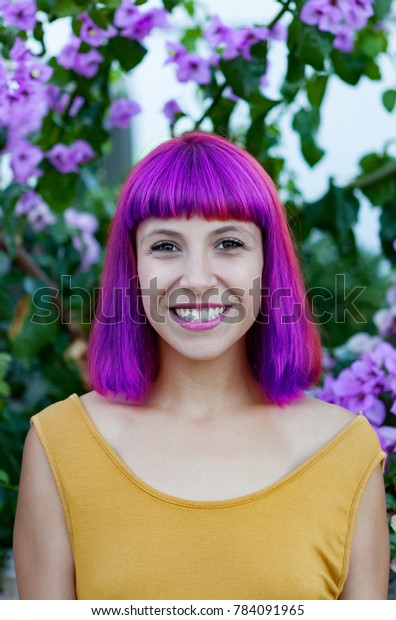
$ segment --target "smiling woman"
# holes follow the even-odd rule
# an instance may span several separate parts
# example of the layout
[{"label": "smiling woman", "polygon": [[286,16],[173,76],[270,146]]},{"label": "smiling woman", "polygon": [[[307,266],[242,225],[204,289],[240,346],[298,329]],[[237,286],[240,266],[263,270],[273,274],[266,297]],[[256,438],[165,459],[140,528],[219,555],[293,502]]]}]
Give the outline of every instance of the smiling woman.
[{"label": "smiling woman", "polygon": [[88,362],[93,391],[79,397],[76,393],[32,416],[24,451],[15,530],[15,560],[20,598],[139,599],[285,599],[386,598],[389,566],[389,546],[382,469],[385,458],[376,435],[365,417],[304,394],[319,379],[321,349],[285,213],[271,179],[250,154],[220,136],[194,132],[164,142],[135,166],[124,184],[109,233],[101,289],[89,343]]}]

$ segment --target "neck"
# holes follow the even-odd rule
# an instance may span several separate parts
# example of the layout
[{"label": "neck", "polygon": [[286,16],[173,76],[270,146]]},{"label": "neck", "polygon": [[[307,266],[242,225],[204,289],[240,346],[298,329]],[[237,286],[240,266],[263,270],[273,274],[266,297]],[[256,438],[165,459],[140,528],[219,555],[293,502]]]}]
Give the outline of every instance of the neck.
[{"label": "neck", "polygon": [[144,402],[144,406],[157,408],[168,415],[194,421],[209,421],[223,415],[228,416],[232,413],[247,407],[266,402],[263,394],[255,379],[245,351],[245,344],[243,339],[235,345],[234,349],[229,350],[223,355],[210,360],[195,360],[182,355],[164,343],[160,347],[160,371],[156,380]]}]

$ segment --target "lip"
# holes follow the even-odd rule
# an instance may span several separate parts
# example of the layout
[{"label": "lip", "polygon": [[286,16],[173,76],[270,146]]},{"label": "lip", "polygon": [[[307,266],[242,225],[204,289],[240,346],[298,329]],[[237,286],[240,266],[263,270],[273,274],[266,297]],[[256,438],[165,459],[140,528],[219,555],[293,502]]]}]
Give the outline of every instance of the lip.
[{"label": "lip", "polygon": [[170,307],[171,310],[180,309],[196,309],[200,311],[203,309],[212,308],[223,307],[228,308],[232,306],[230,305],[225,305],[220,302],[218,303],[204,303],[200,304],[194,303],[190,303],[180,304],[176,306]]},{"label": "lip", "polygon": [[229,306],[223,313],[214,319],[205,321],[186,321],[179,317],[175,312],[171,310],[170,315],[172,319],[182,327],[191,331],[204,331],[208,330],[213,329],[219,325],[222,321],[222,317],[228,315],[233,306]]}]

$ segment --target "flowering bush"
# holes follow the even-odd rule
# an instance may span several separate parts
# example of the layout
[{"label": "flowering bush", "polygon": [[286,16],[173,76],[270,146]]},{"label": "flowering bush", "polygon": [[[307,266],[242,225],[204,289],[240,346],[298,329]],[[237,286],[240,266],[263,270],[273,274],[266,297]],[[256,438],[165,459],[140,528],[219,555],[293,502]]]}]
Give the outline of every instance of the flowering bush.
[{"label": "flowering bush", "polygon": [[379,334],[373,335],[363,332],[354,335],[342,346],[333,350],[332,354],[325,350],[323,364],[324,370],[323,385],[313,390],[314,394],[321,399],[344,407],[357,414],[363,412],[378,435],[382,448],[387,455],[385,481],[389,514],[391,549],[392,567],[396,572],[396,538],[393,525],[396,517],[396,331],[395,327],[396,323],[393,311],[395,302],[396,284],[393,284],[387,292],[386,299],[391,308],[385,307],[375,312],[374,319]]},{"label": "flowering bush", "polygon": [[[9,545],[22,445],[30,414],[72,393],[91,389],[85,369],[85,345],[92,315],[91,293],[99,280],[107,231],[119,185],[111,185],[102,160],[111,151],[112,128],[128,129],[131,119],[144,111],[124,90],[115,96],[111,85],[133,72],[147,54],[147,39],[158,31],[166,32],[164,66],[172,68],[179,84],[194,83],[201,110],[197,118],[173,97],[159,110],[169,122],[169,135],[177,135],[180,127],[199,128],[205,120],[214,131],[234,139],[252,153],[281,187],[289,213],[303,244],[314,229],[327,232],[333,239],[341,256],[360,260],[353,229],[359,214],[361,193],[381,211],[380,231],[383,254],[394,265],[396,162],[387,149],[361,157],[359,176],[343,188],[330,181],[324,196],[313,203],[306,202],[282,150],[280,118],[287,113],[299,138],[303,159],[313,168],[326,152],[317,142],[322,106],[330,81],[336,77],[352,86],[365,79],[381,82],[379,59],[388,49],[387,19],[392,9],[392,0],[274,0],[273,18],[267,23],[230,27],[218,15],[206,14],[191,0],[163,0],[163,7],[151,7],[151,2],[128,0],[0,0],[0,153],[3,157],[0,223],[0,271],[3,282],[0,292],[0,467],[0,509],[4,525],[0,531],[0,544]],[[373,424],[389,454],[394,448],[394,433],[395,359],[391,337],[394,333],[394,302],[376,314],[381,342],[334,375],[326,374],[319,396],[355,410],[359,407]],[[287,52],[287,66],[276,97],[268,96],[268,87],[273,85],[273,49],[277,44]],[[54,57],[47,51],[47,32],[60,19],[71,32],[67,42]],[[232,117],[241,104],[249,110],[247,125],[233,130]],[[396,104],[396,90],[384,90],[382,103],[390,113]],[[190,22],[183,31],[173,28],[175,13],[182,13]],[[395,475],[389,468],[388,496],[396,498]],[[43,315],[36,310],[51,298]],[[126,160],[119,182],[132,163]]]}]

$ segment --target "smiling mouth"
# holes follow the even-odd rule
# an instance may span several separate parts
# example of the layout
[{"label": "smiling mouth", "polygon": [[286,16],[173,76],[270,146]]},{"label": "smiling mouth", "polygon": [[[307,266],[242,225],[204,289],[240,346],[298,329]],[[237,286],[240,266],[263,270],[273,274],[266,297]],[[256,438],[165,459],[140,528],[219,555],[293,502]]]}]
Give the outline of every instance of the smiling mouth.
[{"label": "smiling mouth", "polygon": [[191,322],[208,322],[214,320],[218,318],[227,310],[232,306],[220,306],[218,307],[204,308],[200,310],[193,308],[170,308],[170,310],[179,320]]}]

